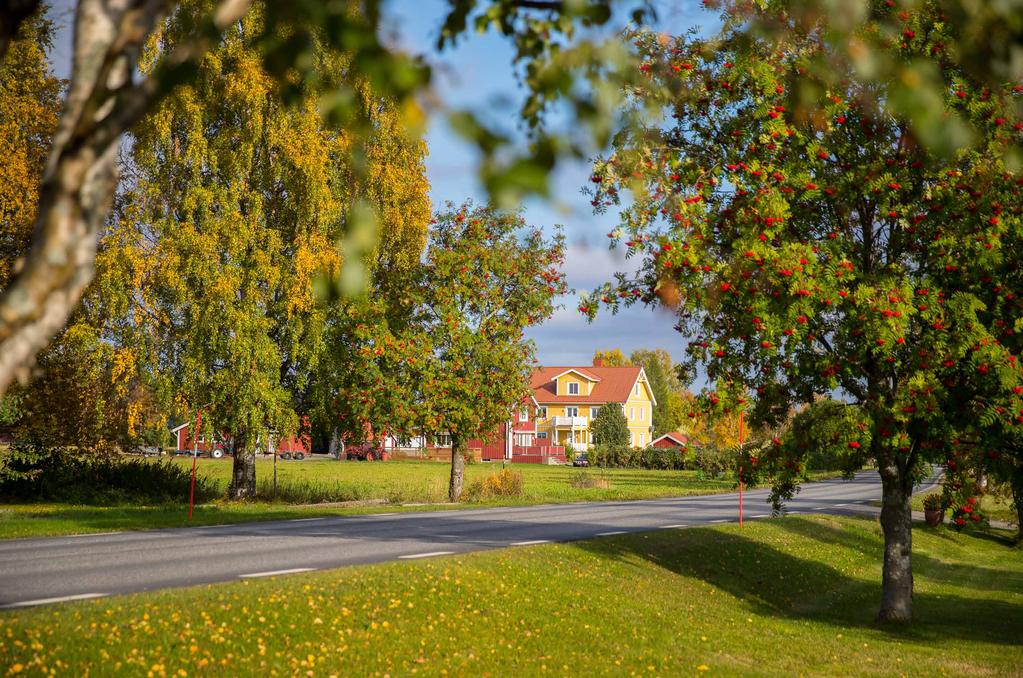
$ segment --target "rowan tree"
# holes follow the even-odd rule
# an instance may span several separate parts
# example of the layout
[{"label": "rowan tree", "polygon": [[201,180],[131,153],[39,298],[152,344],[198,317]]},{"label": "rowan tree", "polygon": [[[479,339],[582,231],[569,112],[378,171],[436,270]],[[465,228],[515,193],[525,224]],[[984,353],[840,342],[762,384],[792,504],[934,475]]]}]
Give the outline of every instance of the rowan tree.
[{"label": "rowan tree", "polygon": [[[729,18],[716,41],[638,33],[630,35],[650,82],[633,96],[663,106],[670,118],[621,132],[613,153],[593,168],[594,201],[599,210],[619,204],[624,191],[632,195],[611,238],[644,259],[638,275],[602,287],[580,304],[588,312],[638,301],[666,304],[678,312],[678,329],[688,338],[687,367],[703,366],[711,384],[701,398],[704,411],[723,415],[746,409],[751,425],[772,427],[796,407],[835,393],[842,405],[830,408],[828,449],[861,464],[872,459],[881,475],[883,491],[881,519],[885,542],[880,620],[909,620],[912,614],[911,525],[910,496],[928,461],[945,461],[955,437],[954,412],[962,411],[1010,424],[1023,405],[1023,380],[1013,348],[1002,339],[1016,327],[1019,216],[1019,179],[1003,162],[1007,145],[1018,143],[1023,125],[1003,102],[1018,96],[1023,87],[1007,86],[995,96],[952,61],[956,36],[934,4],[924,2],[905,15],[904,31],[886,46],[898,59],[925,61],[939,69],[947,85],[941,104],[985,132],[984,143],[950,159],[926,153],[906,122],[882,107],[886,90],[847,71],[819,79],[805,67],[828,49],[821,30],[793,31],[784,42],[760,40],[748,33],[748,13]],[[770,475],[778,498],[793,490],[810,442],[804,432],[820,431],[796,425],[773,446],[742,464],[746,482]],[[800,118],[787,109],[785,93],[790,85],[809,79],[821,96],[805,102]],[[1000,395],[1001,402],[979,398],[981,384]]]},{"label": "rowan tree", "polygon": [[[380,227],[393,268],[410,267],[418,260],[429,215],[423,164],[425,149],[420,140],[406,136],[393,104],[372,92],[366,83],[348,81],[349,57],[322,47],[314,51],[318,77],[305,85],[294,104],[286,106],[252,42],[261,32],[264,13],[254,10],[223,33],[220,44],[205,55],[193,80],[162,101],[134,134],[127,187],[114,224],[103,241],[94,291],[104,306],[107,331],[163,384],[189,416],[205,405],[204,420],[234,443],[234,469],[228,494],[237,499],[255,495],[255,452],[273,437],[298,431],[312,374],[318,369],[336,307],[317,298],[318,282],[338,275],[344,256],[365,267],[379,256],[372,237],[365,237],[372,211],[384,219]],[[319,98],[344,86],[354,91],[376,131],[355,137],[324,122],[317,108]],[[202,9],[188,6],[168,22],[143,65],[154,70],[176,50],[178,40],[192,32]],[[363,168],[357,173],[351,163],[353,153],[362,157]]]},{"label": "rowan tree", "polygon": [[413,313],[411,324],[380,352],[397,355],[391,369],[398,370],[403,363],[410,376],[406,381],[407,430],[416,428],[427,435],[449,433],[452,452],[449,499],[456,502],[463,491],[465,443],[471,438],[487,438],[500,428],[528,395],[529,380],[535,364],[535,345],[524,337],[524,330],[549,318],[554,310],[554,299],[567,291],[561,269],[564,257],[564,239],[559,231],[548,239],[540,228],[528,226],[520,215],[466,203],[437,214],[431,227],[424,262],[408,297]]}]

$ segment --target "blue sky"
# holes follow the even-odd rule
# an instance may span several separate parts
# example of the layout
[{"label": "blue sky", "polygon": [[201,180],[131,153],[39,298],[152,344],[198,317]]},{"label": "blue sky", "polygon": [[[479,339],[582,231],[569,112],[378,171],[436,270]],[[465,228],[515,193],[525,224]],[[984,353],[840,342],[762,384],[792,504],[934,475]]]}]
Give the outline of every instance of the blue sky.
[{"label": "blue sky", "polygon": [[[511,65],[513,53],[508,43],[495,34],[468,36],[457,48],[438,56],[432,50],[448,0],[390,0],[388,5],[389,27],[406,50],[427,55],[434,68],[436,89],[446,103],[514,120],[514,107],[522,94],[514,78]],[[549,321],[526,334],[536,341],[540,363],[550,365],[589,364],[594,350],[619,348],[628,353],[637,348],[665,348],[677,359],[681,358],[681,336],[672,329],[674,323],[669,312],[635,306],[614,316],[603,314],[590,324],[576,310],[575,296],[562,298],[562,306]],[[615,214],[593,215],[588,199],[580,193],[590,174],[588,162],[567,162],[551,178],[553,201],[531,200],[525,204],[525,217],[529,223],[546,228],[563,225],[569,245],[565,269],[569,286],[582,292],[612,278],[615,271],[630,269],[621,252],[608,252],[606,234],[615,225]],[[434,206],[441,206],[447,201],[481,200],[485,197],[476,178],[476,152],[452,134],[441,119],[433,119],[429,128],[427,169]],[[716,25],[716,15],[703,11],[695,0],[657,0],[660,29],[676,35],[697,24]],[[58,75],[66,76],[69,68],[73,0],[55,0],[53,14],[60,28],[52,55]]]}]

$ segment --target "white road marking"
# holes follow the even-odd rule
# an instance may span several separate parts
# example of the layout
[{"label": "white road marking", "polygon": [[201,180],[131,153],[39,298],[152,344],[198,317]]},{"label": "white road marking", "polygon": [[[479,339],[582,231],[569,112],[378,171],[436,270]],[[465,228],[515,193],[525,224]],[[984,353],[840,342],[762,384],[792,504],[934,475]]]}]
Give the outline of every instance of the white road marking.
[{"label": "white road marking", "polygon": [[841,504],[836,504],[835,507],[846,507],[850,504],[844,503],[839,503]]},{"label": "white road marking", "polygon": [[681,524],[671,524],[667,525],[664,525],[660,526],[660,529],[674,529],[687,527],[687,525]]},{"label": "white road marking", "polygon": [[90,537],[103,536],[112,534],[116,534],[116,532],[111,531],[109,532],[93,533],[89,533],[68,535],[64,535],[65,538],[79,538]]},{"label": "white road marking", "polygon": [[366,517],[377,517],[390,516],[397,515],[397,512],[386,512],[382,513],[366,514],[365,513]]},{"label": "white road marking", "polygon": [[103,593],[86,593],[59,597],[47,598],[24,601],[8,604],[0,605],[0,609],[10,609],[50,604],[99,598],[104,597],[109,594]]},{"label": "white road marking", "polygon": [[537,540],[531,540],[516,542],[509,545],[513,546],[522,546],[553,543],[550,540],[541,539]]},{"label": "white road marking", "polygon": [[455,553],[451,551],[435,551],[433,552],[429,552],[399,556],[400,559],[414,559],[432,557],[436,556],[451,555]]},{"label": "white road marking", "polygon": [[313,517],[315,518],[296,519],[292,519],[287,522],[305,522],[323,520],[326,518],[324,517]]},{"label": "white road marking", "polygon": [[768,517],[768,514],[758,514],[750,517],[752,519],[758,519]]},{"label": "white road marking", "polygon": [[718,519],[720,520],[715,520],[709,521],[709,523],[714,524],[716,524],[730,522],[726,519]]},{"label": "white road marking", "polygon": [[312,571],[314,568],[293,568],[289,569],[243,574],[239,575],[239,578],[254,578],[275,576],[280,575],[293,574]]},{"label": "white road marking", "polygon": [[610,531],[608,532],[604,532],[593,535],[599,537],[612,536],[617,535],[626,534],[626,531]]}]

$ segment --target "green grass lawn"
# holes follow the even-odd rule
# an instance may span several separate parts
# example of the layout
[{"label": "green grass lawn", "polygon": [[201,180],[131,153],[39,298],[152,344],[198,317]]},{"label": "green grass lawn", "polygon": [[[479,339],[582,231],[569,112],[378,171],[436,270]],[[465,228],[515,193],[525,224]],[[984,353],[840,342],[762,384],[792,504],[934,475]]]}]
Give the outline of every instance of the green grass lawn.
[{"label": "green grass lawn", "polygon": [[393,675],[695,675],[1018,675],[1023,657],[1023,557],[997,534],[957,534],[945,528],[915,530],[915,623],[887,630],[872,623],[879,599],[881,534],[873,520],[835,517],[787,517],[737,525],[662,531],[567,544],[508,549],[464,556],[366,566],[0,613],[0,665],[36,674],[51,670],[70,675],[366,676]]},{"label": "green grass lawn", "polygon": [[[407,461],[369,462],[339,462],[319,459],[278,463],[278,502],[271,502],[272,460],[257,460],[257,475],[263,500],[251,502],[218,501],[197,506],[192,522],[187,521],[187,497],[182,498],[184,503],[165,506],[95,506],[54,503],[0,505],[0,538],[9,538],[240,522],[381,511],[456,508],[463,505],[440,504],[446,501],[449,467],[446,463]],[[560,466],[517,464],[508,467],[524,475],[523,496],[489,500],[472,506],[514,505],[604,500],[628,500],[732,491],[732,479],[701,479],[693,471],[656,471],[636,469],[589,470]],[[199,473],[211,480],[221,492],[225,491],[230,477],[231,460],[199,460]],[[466,486],[501,469],[500,464],[474,464],[466,467]],[[338,506],[323,502],[366,502],[374,500],[386,502],[383,506]],[[579,487],[578,479],[585,476],[606,483],[606,487]],[[180,459],[174,462],[189,466],[192,460]]]}]

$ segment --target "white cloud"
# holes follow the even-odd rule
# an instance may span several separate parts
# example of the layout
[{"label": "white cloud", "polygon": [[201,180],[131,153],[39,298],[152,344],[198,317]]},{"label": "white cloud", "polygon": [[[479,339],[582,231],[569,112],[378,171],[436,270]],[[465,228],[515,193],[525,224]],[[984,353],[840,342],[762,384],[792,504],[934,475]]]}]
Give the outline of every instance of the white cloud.
[{"label": "white cloud", "polygon": [[585,243],[577,243],[567,247],[564,270],[568,286],[580,292],[588,291],[604,282],[613,282],[615,272],[635,273],[643,259],[639,257],[625,258],[620,247],[611,252],[606,248],[593,247]]}]

